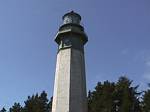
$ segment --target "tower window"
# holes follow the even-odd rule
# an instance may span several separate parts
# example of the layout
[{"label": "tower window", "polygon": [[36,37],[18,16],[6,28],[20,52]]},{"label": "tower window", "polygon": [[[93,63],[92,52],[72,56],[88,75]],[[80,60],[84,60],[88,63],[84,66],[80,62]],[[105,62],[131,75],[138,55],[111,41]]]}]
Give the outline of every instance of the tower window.
[{"label": "tower window", "polygon": [[71,46],[71,40],[67,38],[63,40],[65,41],[63,43],[64,47],[67,47]]}]

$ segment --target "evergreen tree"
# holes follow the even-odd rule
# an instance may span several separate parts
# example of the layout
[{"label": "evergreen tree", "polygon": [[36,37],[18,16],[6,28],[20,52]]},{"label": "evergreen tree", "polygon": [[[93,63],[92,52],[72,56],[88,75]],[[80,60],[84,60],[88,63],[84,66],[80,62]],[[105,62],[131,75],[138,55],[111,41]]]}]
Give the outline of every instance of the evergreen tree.
[{"label": "evergreen tree", "polygon": [[88,100],[89,102],[88,109],[89,107],[89,112],[113,112],[113,102],[114,94],[115,84],[113,83],[108,82],[110,81],[105,81],[104,84],[102,84],[99,82],[95,88],[95,91],[91,92],[89,92]]},{"label": "evergreen tree", "polygon": [[9,112],[22,112],[23,110],[23,109],[19,103],[14,103],[14,104],[9,110]]},{"label": "evergreen tree", "polygon": [[39,112],[39,109],[37,103],[38,105],[38,94],[34,95],[36,96],[32,95],[32,97],[28,96],[28,98],[25,102],[25,104],[24,111],[27,112]]},{"label": "evergreen tree", "polygon": [[50,101],[48,103],[48,107],[47,112],[51,112],[52,110],[52,105],[53,97],[51,97]]},{"label": "evergreen tree", "polygon": [[92,102],[92,94],[90,90],[88,93],[88,112],[92,112],[92,106],[91,108]]},{"label": "evergreen tree", "polygon": [[118,109],[116,109],[120,112],[141,112],[141,110],[138,97],[141,93],[138,93],[137,90],[138,86],[132,87],[132,82],[134,82],[130,80],[126,77],[120,77],[117,83],[116,84],[116,97],[115,101],[116,100],[119,102],[117,106],[118,106]]},{"label": "evergreen tree", "polygon": [[27,100],[26,102],[25,100],[25,104],[24,111],[27,112],[48,112],[48,110],[50,110],[48,106],[48,102],[47,95],[45,91],[43,91],[40,95],[39,97],[38,94],[34,95],[33,94],[31,98],[30,95]]},{"label": "evergreen tree", "polygon": [[132,81],[131,81],[126,77],[120,77],[117,83],[109,82],[110,81],[105,81],[103,84],[99,82],[95,88],[95,91],[91,92],[91,90],[88,95],[88,106],[89,112],[141,112],[140,104],[138,96],[141,94],[137,92],[137,90],[138,86],[133,87],[132,85]]},{"label": "evergreen tree", "polygon": [[[143,98],[143,112],[150,112],[150,89],[146,90],[148,91],[145,91]],[[150,83],[149,86],[150,88]]]},{"label": "evergreen tree", "polygon": [[3,107],[0,111],[1,112],[6,112],[6,109]]},{"label": "evergreen tree", "polygon": [[49,108],[48,105],[48,101],[47,94],[44,90],[39,97],[39,104],[41,112],[47,112],[48,108]]}]

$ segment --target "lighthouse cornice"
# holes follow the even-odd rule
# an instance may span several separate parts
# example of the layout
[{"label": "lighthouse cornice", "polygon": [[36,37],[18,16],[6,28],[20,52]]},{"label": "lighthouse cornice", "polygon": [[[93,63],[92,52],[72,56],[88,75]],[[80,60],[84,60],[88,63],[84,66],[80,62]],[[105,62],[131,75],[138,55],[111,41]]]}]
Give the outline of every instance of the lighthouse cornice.
[{"label": "lighthouse cornice", "polygon": [[64,25],[60,26],[59,31],[63,30],[64,29],[73,29],[71,28],[76,29],[83,31],[84,33],[84,27],[79,24],[72,23],[68,23],[66,24],[62,24]]},{"label": "lighthouse cornice", "polygon": [[77,37],[78,37],[82,40],[85,45],[88,40],[88,38],[85,32],[78,29],[74,27],[71,27],[66,29],[60,30],[58,31],[55,37],[56,44],[57,42],[59,45],[60,40],[63,40],[61,39],[67,35],[77,35]]}]

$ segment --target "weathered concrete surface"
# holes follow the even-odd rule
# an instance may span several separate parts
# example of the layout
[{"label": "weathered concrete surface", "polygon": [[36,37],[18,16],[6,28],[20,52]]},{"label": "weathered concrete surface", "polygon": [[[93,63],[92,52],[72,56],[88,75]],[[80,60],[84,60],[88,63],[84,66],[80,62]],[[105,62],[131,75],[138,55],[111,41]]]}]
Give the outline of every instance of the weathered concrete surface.
[{"label": "weathered concrete surface", "polygon": [[54,93],[53,99],[52,112],[69,112],[69,105],[70,89],[70,65],[71,53],[71,49],[64,49],[66,50],[61,50],[57,55],[56,71],[55,76]]},{"label": "weathered concrete surface", "polygon": [[58,54],[57,55],[57,60],[55,78],[54,92],[53,101],[52,112],[87,112],[86,86],[85,70],[84,53],[79,50],[68,48],[69,49],[60,50]]},{"label": "weathered concrete surface", "polygon": [[70,81],[70,101],[69,105],[70,107],[70,111],[68,112],[87,112],[86,90],[86,83],[85,72],[85,68],[84,55],[82,51],[74,49],[72,49],[71,52],[71,64]]}]

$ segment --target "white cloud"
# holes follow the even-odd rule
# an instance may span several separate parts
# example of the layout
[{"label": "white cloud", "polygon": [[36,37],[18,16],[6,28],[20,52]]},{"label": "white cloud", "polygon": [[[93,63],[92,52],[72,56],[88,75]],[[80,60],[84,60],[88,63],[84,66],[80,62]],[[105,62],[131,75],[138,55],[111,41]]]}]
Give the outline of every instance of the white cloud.
[{"label": "white cloud", "polygon": [[145,62],[146,65],[149,69],[150,67],[150,59],[147,59]]},{"label": "white cloud", "polygon": [[150,80],[150,71],[148,72],[146,72],[143,76],[145,79]]},{"label": "white cloud", "polygon": [[146,65],[150,67],[150,61],[149,61],[145,64],[148,64]]},{"label": "white cloud", "polygon": [[143,76],[145,79],[150,81],[150,52],[147,52],[144,56],[144,60],[145,68],[145,72]]},{"label": "white cloud", "polygon": [[147,81],[150,81],[150,50],[143,50],[139,52],[138,52],[135,57],[134,60],[134,61],[139,62],[142,64],[143,64],[144,69],[143,70],[143,74],[141,78],[142,78]]},{"label": "white cloud", "polygon": [[127,49],[123,49],[121,52],[122,55],[127,55],[129,52],[129,50]]}]

